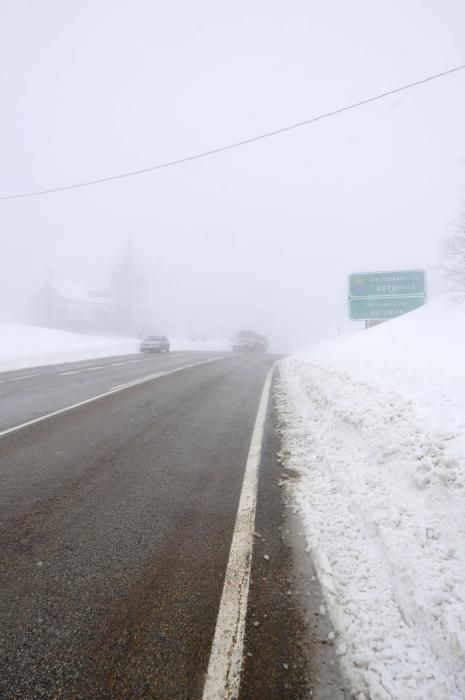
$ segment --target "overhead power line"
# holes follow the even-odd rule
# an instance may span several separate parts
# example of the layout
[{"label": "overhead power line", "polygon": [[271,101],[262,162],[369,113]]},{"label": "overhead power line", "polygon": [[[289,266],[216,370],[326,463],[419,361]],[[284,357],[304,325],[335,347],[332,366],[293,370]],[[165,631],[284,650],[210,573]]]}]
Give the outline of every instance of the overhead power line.
[{"label": "overhead power line", "polygon": [[212,149],[173,160],[164,162],[148,167],[101,178],[50,188],[33,191],[0,196],[0,200],[7,200],[34,197],[74,189],[82,188],[131,177],[209,157],[226,151],[234,149],[290,131],[349,111],[424,84],[436,80],[465,69],[465,63],[439,73],[434,74],[418,80],[341,107],[272,131],[266,132]]}]

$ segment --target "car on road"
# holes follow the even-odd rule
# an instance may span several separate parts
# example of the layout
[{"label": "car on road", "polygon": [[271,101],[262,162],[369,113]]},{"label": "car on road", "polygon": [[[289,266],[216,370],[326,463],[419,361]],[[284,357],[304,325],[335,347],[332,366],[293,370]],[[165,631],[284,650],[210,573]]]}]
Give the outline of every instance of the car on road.
[{"label": "car on road", "polygon": [[252,331],[243,330],[238,332],[232,339],[231,343],[233,351],[238,352],[266,352],[267,350],[268,343],[266,338]]},{"label": "car on road", "polygon": [[167,337],[163,335],[152,335],[144,338],[141,343],[140,348],[140,352],[169,352],[170,348],[170,343]]}]

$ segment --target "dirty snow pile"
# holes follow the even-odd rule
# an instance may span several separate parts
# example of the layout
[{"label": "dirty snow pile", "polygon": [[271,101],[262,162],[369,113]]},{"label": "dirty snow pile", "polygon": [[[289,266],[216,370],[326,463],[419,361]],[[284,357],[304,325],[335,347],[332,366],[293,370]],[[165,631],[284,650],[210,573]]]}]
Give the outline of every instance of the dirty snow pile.
[{"label": "dirty snow pile", "polygon": [[0,371],[6,371],[44,365],[63,363],[116,355],[130,354],[138,351],[140,340],[128,338],[84,335],[53,329],[15,324],[9,324],[1,323],[0,328]]},{"label": "dirty snow pile", "polygon": [[284,480],[303,521],[309,553],[313,556],[336,632],[336,651],[354,694],[359,698],[409,700],[457,700],[465,698],[465,304],[453,306],[443,300],[372,329],[329,341],[282,361],[276,395],[283,439]]}]

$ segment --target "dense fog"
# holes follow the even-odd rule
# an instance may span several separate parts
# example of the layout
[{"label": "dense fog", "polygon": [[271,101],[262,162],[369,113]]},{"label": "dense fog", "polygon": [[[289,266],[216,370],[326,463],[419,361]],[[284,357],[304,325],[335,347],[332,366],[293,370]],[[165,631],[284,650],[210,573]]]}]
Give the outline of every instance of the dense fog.
[{"label": "dense fog", "polygon": [[[178,336],[227,337],[241,328],[250,328],[269,337],[272,351],[286,352],[353,328],[347,313],[347,275],[354,271],[424,268],[430,271],[430,295],[437,292],[434,275],[441,240],[447,235],[460,211],[465,191],[465,77],[463,72],[302,128],[184,165],[89,187],[22,199],[0,201],[2,247],[0,285],[0,321],[39,322],[33,306],[46,282],[90,294],[102,307],[102,332],[116,332],[104,309],[127,282],[127,268],[140,281],[147,319],[143,328]],[[2,3],[0,27],[0,77],[2,100],[0,115],[0,196],[66,185],[143,168],[210,149],[318,115],[463,63],[465,6],[461,0],[393,2],[303,0],[220,3],[210,0],[169,3],[148,0],[81,2],[7,0]]]}]

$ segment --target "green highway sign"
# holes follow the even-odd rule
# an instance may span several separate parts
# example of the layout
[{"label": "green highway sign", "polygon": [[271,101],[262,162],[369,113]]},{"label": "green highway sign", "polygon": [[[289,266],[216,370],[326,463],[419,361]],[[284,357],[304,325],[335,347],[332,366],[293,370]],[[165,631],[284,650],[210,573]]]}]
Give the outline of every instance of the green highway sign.
[{"label": "green highway sign", "polygon": [[367,273],[358,273],[349,275],[349,298],[386,297],[424,296],[426,292],[425,281],[425,272],[422,270],[406,270],[402,271],[379,272]]},{"label": "green highway sign", "polygon": [[371,320],[376,321],[388,320],[414,310],[425,304],[425,296],[399,296],[394,297],[350,298],[349,301],[349,315],[352,320]]}]

